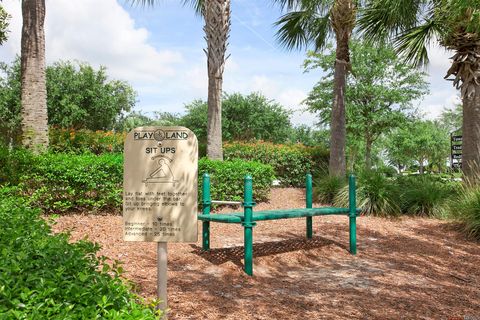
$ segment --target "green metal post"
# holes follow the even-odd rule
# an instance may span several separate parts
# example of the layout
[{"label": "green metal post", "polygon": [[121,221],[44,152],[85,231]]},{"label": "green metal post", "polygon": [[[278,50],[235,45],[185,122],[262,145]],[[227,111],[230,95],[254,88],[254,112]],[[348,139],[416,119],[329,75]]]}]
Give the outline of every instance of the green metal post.
[{"label": "green metal post", "polygon": [[352,173],[349,177],[349,231],[350,253],[354,255],[356,254],[356,217],[356,194],[355,177]]},{"label": "green metal post", "polygon": [[[210,214],[211,205],[210,184],[210,177],[208,173],[203,173],[202,190],[202,212],[205,216]],[[210,250],[210,221],[203,221],[202,226],[202,250]]]},{"label": "green metal post", "polygon": [[244,220],[242,224],[244,228],[244,270],[248,275],[253,276],[253,227],[256,224],[253,220],[253,207],[255,204],[253,200],[253,186],[252,177],[248,174],[244,179],[244,200],[243,204],[244,210]]},{"label": "green metal post", "polygon": [[[313,201],[312,188],[312,175],[307,173],[306,178],[306,208],[312,208]],[[306,217],[306,235],[309,240],[313,237],[313,217],[309,216],[311,217]]]}]

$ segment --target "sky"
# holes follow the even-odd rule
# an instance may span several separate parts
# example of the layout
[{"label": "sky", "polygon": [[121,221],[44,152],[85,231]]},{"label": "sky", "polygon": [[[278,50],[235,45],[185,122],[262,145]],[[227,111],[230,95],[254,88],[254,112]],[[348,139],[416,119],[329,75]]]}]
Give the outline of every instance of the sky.
[{"label": "sky", "polygon": [[[138,100],[135,109],[151,116],[154,111],[183,113],[185,105],[196,99],[207,99],[207,71],[202,18],[196,15],[191,7],[182,6],[181,1],[163,0],[154,7],[131,6],[128,1],[106,0],[46,0],[46,51],[47,65],[59,60],[76,60],[89,63],[96,67],[105,66],[110,78],[128,81],[138,93]],[[303,124],[312,125],[318,121],[315,115],[304,111],[305,107],[301,104],[322,74],[319,69],[304,74],[302,66],[306,51],[287,51],[276,40],[274,23],[283,13],[267,1],[243,0],[231,0],[231,31],[227,54],[229,54],[224,73],[224,93],[240,92],[244,94],[259,92],[294,112],[291,119],[295,125]],[[443,77],[450,66],[449,53],[438,47],[432,47],[430,51],[430,64],[427,69],[430,86],[430,94],[417,104],[427,119],[435,119],[444,108],[451,108],[458,101],[458,92]],[[0,61],[11,62],[20,52],[21,26],[21,0],[3,0],[2,5],[11,16],[9,40],[0,48]]]}]

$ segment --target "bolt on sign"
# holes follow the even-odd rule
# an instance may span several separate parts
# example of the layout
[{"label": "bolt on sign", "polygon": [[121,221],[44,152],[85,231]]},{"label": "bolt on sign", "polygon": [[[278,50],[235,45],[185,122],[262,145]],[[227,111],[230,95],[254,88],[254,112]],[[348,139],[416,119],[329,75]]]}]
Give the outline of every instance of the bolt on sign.
[{"label": "bolt on sign", "polygon": [[191,130],[183,127],[141,127],[133,130],[126,136],[124,152],[124,190],[123,203],[124,241],[177,242],[197,242],[197,209],[198,145],[197,138]]}]

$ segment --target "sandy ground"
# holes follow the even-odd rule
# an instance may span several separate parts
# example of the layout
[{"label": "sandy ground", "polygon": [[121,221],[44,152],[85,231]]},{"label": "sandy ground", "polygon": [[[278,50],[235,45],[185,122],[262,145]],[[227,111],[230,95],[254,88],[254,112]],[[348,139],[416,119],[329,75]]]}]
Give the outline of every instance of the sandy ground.
[{"label": "sandy ground", "polygon": [[[305,240],[305,219],[295,219],[259,222],[254,229],[254,276],[250,277],[243,273],[243,228],[238,225],[211,223],[212,251],[205,253],[201,250],[200,227],[198,242],[193,244],[168,244],[169,259],[168,288],[170,319],[473,319],[480,320],[480,243],[469,240],[457,232],[453,223],[431,219],[405,218],[393,220],[362,216],[358,220],[358,253],[355,257],[348,253],[348,218],[343,216],[314,217],[314,239]],[[55,231],[70,230],[74,241],[85,237],[102,245],[100,254],[122,261],[126,277],[135,283],[139,294],[147,298],[154,298],[156,290],[156,245],[152,243],[124,242],[122,238],[122,218],[114,215],[98,216],[73,215],[60,217],[54,227]],[[279,208],[304,207],[303,189],[273,189],[269,203],[258,204],[257,210]]]}]

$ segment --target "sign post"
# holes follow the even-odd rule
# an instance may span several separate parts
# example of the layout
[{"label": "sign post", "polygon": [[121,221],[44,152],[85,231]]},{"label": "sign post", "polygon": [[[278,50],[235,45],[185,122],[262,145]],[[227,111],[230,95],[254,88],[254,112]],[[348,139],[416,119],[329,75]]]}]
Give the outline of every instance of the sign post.
[{"label": "sign post", "polygon": [[141,127],[133,130],[126,136],[124,151],[124,184],[123,207],[124,241],[142,241],[157,242],[157,294],[160,301],[158,308],[162,310],[167,310],[167,242],[197,242],[197,200],[198,192],[197,188],[198,170],[198,142],[192,131],[183,127]]}]

